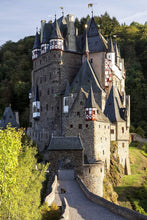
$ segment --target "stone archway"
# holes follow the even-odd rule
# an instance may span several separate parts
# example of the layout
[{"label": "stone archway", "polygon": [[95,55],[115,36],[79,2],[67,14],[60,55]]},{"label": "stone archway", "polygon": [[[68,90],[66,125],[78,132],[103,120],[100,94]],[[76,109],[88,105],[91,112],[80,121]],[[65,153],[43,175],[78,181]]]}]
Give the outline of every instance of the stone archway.
[{"label": "stone archway", "polygon": [[63,158],[58,160],[58,169],[74,169],[75,167],[74,161],[69,157],[65,157]]}]

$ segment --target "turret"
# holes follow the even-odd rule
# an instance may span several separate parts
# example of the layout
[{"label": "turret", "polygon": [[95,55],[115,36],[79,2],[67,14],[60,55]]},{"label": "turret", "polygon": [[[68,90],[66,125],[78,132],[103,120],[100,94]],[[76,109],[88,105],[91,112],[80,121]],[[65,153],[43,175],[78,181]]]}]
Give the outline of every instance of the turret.
[{"label": "turret", "polygon": [[64,48],[63,44],[64,46],[63,38],[60,31],[58,23],[55,17],[54,27],[53,28],[52,34],[50,38],[50,50],[63,50]]},{"label": "turret", "polygon": [[120,65],[120,53],[117,45],[117,41],[115,44],[115,61],[117,66],[119,67]]},{"label": "turret", "polygon": [[91,85],[90,90],[88,96],[88,97],[85,108],[85,118],[86,116],[85,120],[88,121],[96,121],[97,119],[97,104],[96,104],[92,88],[92,87]]},{"label": "turret", "polygon": [[111,60],[113,66],[115,63],[115,53],[112,40],[111,36],[110,36],[108,44],[108,48],[107,57],[108,60]]},{"label": "turret", "polygon": [[40,102],[39,97],[38,86],[36,86],[35,91],[35,92],[33,100],[32,105],[33,119],[39,119],[40,117]]},{"label": "turret", "polygon": [[40,50],[41,52],[40,45],[40,37],[38,33],[38,31],[37,29],[36,34],[34,44],[32,52],[32,60],[33,60],[37,59],[40,55]]},{"label": "turret", "polygon": [[44,53],[48,52],[49,48],[49,41],[47,39],[47,29],[45,25],[44,27],[43,36],[41,44],[41,54],[46,54]]}]

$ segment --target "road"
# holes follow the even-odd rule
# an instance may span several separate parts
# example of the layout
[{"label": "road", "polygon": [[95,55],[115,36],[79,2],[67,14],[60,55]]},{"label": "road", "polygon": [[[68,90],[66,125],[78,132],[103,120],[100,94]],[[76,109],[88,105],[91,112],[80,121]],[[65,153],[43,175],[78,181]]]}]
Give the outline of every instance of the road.
[{"label": "road", "polygon": [[[68,220],[124,220],[125,218],[119,216],[113,213],[107,209],[92,202],[86,197],[78,184],[74,179],[74,171],[72,170],[59,170],[58,175],[58,186],[56,192],[55,200],[54,202],[59,206],[61,206],[63,197],[65,197],[70,207],[70,219]],[[61,193],[61,188],[66,190],[66,192],[65,193]]]}]

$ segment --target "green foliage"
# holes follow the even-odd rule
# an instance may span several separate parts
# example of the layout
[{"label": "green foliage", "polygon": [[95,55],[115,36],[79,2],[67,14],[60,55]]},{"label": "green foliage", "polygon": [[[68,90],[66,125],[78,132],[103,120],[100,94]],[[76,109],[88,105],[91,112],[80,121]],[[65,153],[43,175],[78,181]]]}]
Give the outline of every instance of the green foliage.
[{"label": "green foliage", "polygon": [[119,194],[118,200],[119,204],[128,208],[132,208],[140,213],[145,214],[147,215],[147,165],[147,161],[145,157],[142,153],[143,152],[147,152],[147,144],[142,144],[138,142],[132,142],[130,146],[130,151],[129,149],[130,155],[131,173],[133,173],[129,176],[125,176],[123,177],[121,185],[115,187],[115,191]]},{"label": "green foliage", "polygon": [[141,136],[142,137],[144,137],[144,130],[139,126],[138,126],[135,131],[135,132]]},{"label": "green foliage", "polygon": [[20,124],[23,128],[28,126],[29,114],[29,106],[28,91],[30,90],[31,86],[31,78],[32,64],[31,53],[33,45],[34,39],[34,37],[28,37],[21,40],[16,43],[9,41],[4,44],[0,49],[0,115],[1,117],[5,107],[11,104],[13,110],[15,110],[19,111],[20,117]]},{"label": "green foliage", "polygon": [[59,219],[61,215],[61,211],[58,206],[54,203],[49,207],[48,206],[47,202],[45,202],[42,207],[41,209],[42,211],[42,220],[57,220]]},{"label": "green foliage", "polygon": [[104,198],[117,204],[117,200],[118,196],[116,192],[114,191],[113,187],[118,186],[121,182],[121,178],[122,178],[124,173],[122,165],[120,164],[118,152],[118,146],[116,142],[112,140],[110,150],[111,151],[110,162],[110,167],[109,171],[107,171],[105,178],[104,176],[103,187],[103,196]]},{"label": "green foliage", "polygon": [[1,145],[0,152],[0,220],[6,219],[25,220],[35,219],[37,220],[41,219],[41,209],[39,208],[41,200],[40,197],[40,192],[42,187],[42,183],[44,179],[45,170],[48,167],[44,166],[40,166],[37,162],[35,157],[36,153],[36,148],[32,147],[32,143],[28,141],[23,141],[23,145],[21,140],[24,133],[22,129],[17,131],[9,126],[4,130],[0,130],[0,147]]}]

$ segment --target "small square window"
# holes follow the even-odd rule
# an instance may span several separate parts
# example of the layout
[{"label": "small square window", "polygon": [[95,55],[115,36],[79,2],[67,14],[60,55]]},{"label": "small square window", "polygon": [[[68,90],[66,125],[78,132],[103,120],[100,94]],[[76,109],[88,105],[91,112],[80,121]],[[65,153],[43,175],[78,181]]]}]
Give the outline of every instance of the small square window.
[{"label": "small square window", "polygon": [[72,125],[71,123],[70,128],[73,128],[73,124]]},{"label": "small square window", "polygon": [[79,129],[82,129],[82,124],[79,124]]},{"label": "small square window", "polygon": [[88,124],[86,124],[86,128],[88,128]]},{"label": "small square window", "polygon": [[111,129],[110,133],[113,134],[114,134],[114,129]]},{"label": "small square window", "polygon": [[77,112],[77,116],[80,116],[80,112]]}]

